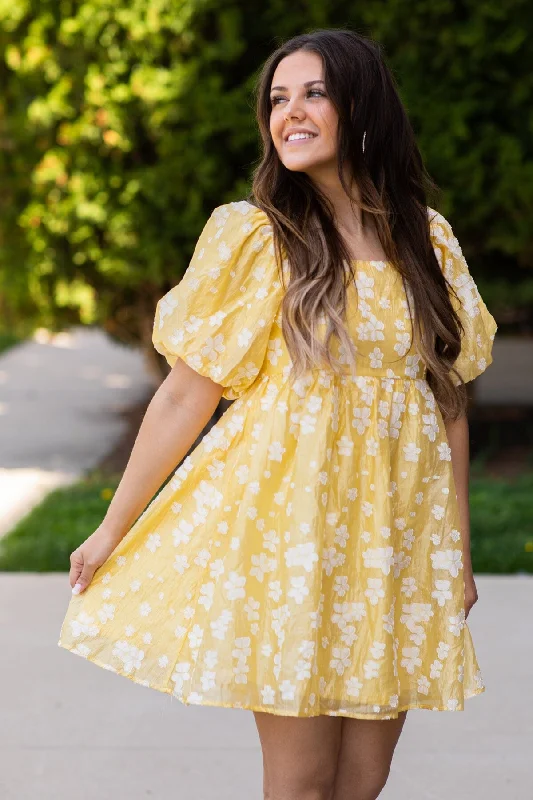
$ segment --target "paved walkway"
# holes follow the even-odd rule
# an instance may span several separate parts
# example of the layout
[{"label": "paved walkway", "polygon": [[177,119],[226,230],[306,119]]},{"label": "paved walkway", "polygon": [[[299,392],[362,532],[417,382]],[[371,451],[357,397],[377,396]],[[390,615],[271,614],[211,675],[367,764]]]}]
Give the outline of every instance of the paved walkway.
[{"label": "paved walkway", "polygon": [[119,413],[139,402],[155,389],[140,351],[114,343],[101,330],[78,327],[51,337],[46,331],[38,332],[35,338],[8,350],[0,359],[0,535],[7,533],[19,518],[24,515],[52,489],[75,481],[110,451],[123,432],[126,423]]},{"label": "paved walkway", "polygon": [[500,336],[497,332],[493,348],[493,362],[486,371],[475,380],[476,394],[476,402],[480,405],[498,405],[533,406],[533,338],[506,337]]},{"label": "paved walkway", "polygon": [[[3,715],[0,730],[0,797],[4,800],[123,800],[175,800],[261,800],[262,761],[253,714],[247,710],[185,706],[176,699],[117,676],[57,646],[61,624],[71,595],[67,574],[0,574],[0,707]],[[531,797],[531,744],[533,740],[531,692],[533,577],[499,577],[477,576],[479,600],[468,618],[486,688],[485,694],[467,700],[464,712],[410,711],[396,751],[389,781],[379,800],[526,800]]]}]

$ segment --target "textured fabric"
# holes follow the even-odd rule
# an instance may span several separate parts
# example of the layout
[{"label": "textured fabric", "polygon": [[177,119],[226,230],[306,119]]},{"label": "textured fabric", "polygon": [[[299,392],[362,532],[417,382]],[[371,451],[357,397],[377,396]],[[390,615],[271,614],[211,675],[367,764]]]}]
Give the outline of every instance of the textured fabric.
[{"label": "textured fabric", "polygon": [[[97,572],[87,591],[71,599],[57,644],[113,672],[191,704],[226,706],[302,716],[324,714],[373,719],[390,719],[405,709],[462,710],[464,699],[485,690],[465,616],[462,545],[450,450],[442,417],[425,377],[425,367],[411,343],[412,333],[403,281],[387,261],[356,261],[357,289],[349,288],[347,323],[358,352],[356,375],[338,376],[317,368],[291,386],[288,377],[290,361],[281,330],[282,289],[274,257],[272,231],[265,214],[244,201],[217,207],[204,227],[185,277],[158,302],[154,324],[153,345],[173,364],[178,356],[198,372],[220,383],[233,403],[181,465]],[[428,208],[436,256],[457,295],[455,302],[466,330],[457,367],[468,381],[488,367],[496,326],[476,288],[448,221]]]}]

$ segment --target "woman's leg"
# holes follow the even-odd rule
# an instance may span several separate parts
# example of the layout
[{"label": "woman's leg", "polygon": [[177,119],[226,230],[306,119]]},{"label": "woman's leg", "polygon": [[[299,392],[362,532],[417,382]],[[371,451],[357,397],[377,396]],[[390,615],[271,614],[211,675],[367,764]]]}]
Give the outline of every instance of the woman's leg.
[{"label": "woman's leg", "polygon": [[265,800],[332,800],[340,743],[342,717],[322,715],[311,717],[293,717],[253,711],[262,748],[263,760],[263,791]]},{"label": "woman's leg", "polygon": [[340,750],[332,800],[375,800],[380,794],[387,780],[394,751],[405,722],[407,711],[399,712],[398,719],[382,720],[370,720],[342,717],[342,730]]}]

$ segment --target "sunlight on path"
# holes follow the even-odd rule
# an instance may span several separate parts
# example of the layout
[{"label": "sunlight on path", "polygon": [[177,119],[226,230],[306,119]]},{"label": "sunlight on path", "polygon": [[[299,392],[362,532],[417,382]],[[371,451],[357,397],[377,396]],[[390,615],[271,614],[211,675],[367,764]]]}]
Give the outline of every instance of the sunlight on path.
[{"label": "sunlight on path", "polygon": [[153,380],[146,369],[142,352],[113,342],[102,330],[78,326],[55,335],[42,328],[36,331],[33,338],[10,349],[0,356],[0,535],[7,533],[21,517],[25,515],[53,489],[73,482],[98,463],[113,447],[124,431],[126,424],[122,414],[155,391]]}]

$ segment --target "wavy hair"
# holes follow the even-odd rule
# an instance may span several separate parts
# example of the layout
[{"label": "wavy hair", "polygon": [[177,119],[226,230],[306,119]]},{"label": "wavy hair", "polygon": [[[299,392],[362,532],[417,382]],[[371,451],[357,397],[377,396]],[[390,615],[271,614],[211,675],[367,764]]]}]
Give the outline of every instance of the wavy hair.
[{"label": "wavy hair", "polygon": [[[449,297],[450,287],[443,274],[431,243],[426,194],[439,192],[423,164],[410,121],[400,99],[395,80],[384,60],[379,44],[351,30],[321,29],[291,38],[272,53],[262,67],[255,86],[256,110],[263,151],[254,171],[249,200],[266,213],[273,226],[276,260],[283,280],[282,264],[287,260],[290,277],[282,303],[282,330],[293,364],[291,375],[294,379],[309,369],[326,364],[337,374],[344,372],[343,365],[332,356],[328,345],[335,334],[350,362],[355,364],[355,348],[346,326],[347,286],[356,285],[348,246],[335,226],[332,204],[305,173],[288,170],[279,158],[270,133],[271,85],[276,67],[283,58],[299,50],[311,51],[321,56],[327,93],[338,114],[337,149],[338,176],[345,191],[351,197],[344,173],[346,165],[358,188],[363,225],[367,214],[372,216],[386,257],[403,278],[416,347],[426,367],[428,383],[444,416],[455,419],[465,411],[467,399],[463,381],[455,387],[449,371],[461,378],[452,366],[460,352],[462,325]],[[326,321],[325,337],[322,342],[316,333],[320,318]],[[364,153],[361,143],[366,130]]]}]

